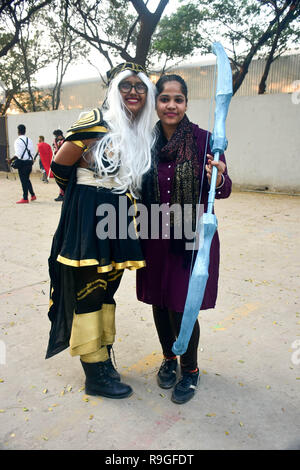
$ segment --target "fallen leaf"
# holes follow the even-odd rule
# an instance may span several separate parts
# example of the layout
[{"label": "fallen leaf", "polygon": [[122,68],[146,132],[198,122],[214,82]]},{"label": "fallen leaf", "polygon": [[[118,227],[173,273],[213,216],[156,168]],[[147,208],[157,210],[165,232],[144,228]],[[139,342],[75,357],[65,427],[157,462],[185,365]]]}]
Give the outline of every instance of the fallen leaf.
[{"label": "fallen leaf", "polygon": [[214,326],[213,329],[222,329],[222,326],[219,324],[218,324]]}]

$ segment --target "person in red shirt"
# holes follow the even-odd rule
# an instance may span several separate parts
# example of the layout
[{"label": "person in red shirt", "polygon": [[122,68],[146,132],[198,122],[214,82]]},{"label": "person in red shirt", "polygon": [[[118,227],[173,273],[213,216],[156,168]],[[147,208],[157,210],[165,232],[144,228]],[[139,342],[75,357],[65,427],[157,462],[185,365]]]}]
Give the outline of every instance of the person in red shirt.
[{"label": "person in red shirt", "polygon": [[44,136],[39,136],[39,143],[37,144],[39,157],[40,157],[41,168],[43,173],[43,178],[42,178],[44,182],[48,182],[48,178],[53,177],[50,167],[52,159],[52,149],[50,145],[44,141]]}]

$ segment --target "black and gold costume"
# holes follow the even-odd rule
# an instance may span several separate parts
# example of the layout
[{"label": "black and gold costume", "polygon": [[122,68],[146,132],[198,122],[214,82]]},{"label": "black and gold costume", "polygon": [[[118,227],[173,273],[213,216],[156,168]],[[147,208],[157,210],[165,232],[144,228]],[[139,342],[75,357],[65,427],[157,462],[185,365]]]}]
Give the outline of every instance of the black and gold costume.
[{"label": "black and gold costume", "polygon": [[[129,193],[115,194],[110,188],[80,183],[78,176],[78,165],[66,166],[53,162],[51,167],[58,185],[64,189],[65,195],[58,227],[54,236],[49,261],[49,270],[51,284],[49,318],[51,322],[51,329],[46,358],[51,357],[70,346],[71,355],[79,355],[86,362],[95,362],[99,360],[105,360],[106,356],[100,357],[98,352],[103,345],[110,345],[115,341],[114,312],[115,306],[114,295],[120,283],[124,268],[137,269],[145,265],[138,238],[130,237],[98,238],[96,230],[98,223],[103,221],[104,215],[98,215],[97,208],[102,204],[110,204],[115,210],[117,222],[119,218],[120,198],[122,198],[122,211],[126,202],[127,217],[126,224],[134,224],[134,216],[128,215],[128,211],[135,202]],[[65,141],[71,141],[85,150],[82,140],[94,138],[99,139],[108,131],[100,110],[95,109],[76,122],[68,131]],[[84,169],[91,178],[94,174],[92,170]],[[115,233],[119,233],[117,224]]]}]

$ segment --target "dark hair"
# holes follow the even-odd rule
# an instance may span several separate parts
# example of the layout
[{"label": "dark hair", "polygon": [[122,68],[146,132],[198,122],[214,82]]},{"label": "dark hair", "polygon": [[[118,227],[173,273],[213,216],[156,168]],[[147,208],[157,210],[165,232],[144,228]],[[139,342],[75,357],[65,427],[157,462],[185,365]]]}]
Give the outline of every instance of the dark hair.
[{"label": "dark hair", "polygon": [[175,81],[176,81],[180,84],[181,88],[181,90],[186,99],[187,102],[188,100],[188,92],[186,83],[182,77],[178,75],[174,74],[169,74],[171,75],[165,75],[161,76],[156,84],[156,87],[158,94],[162,93],[166,82]]},{"label": "dark hair", "polygon": [[25,125],[21,124],[17,127],[19,133],[22,135],[24,135],[26,133],[26,129]]},{"label": "dark hair", "polygon": [[58,129],[53,131],[53,135],[57,136],[55,137],[62,136],[63,136],[63,132],[60,130]]}]

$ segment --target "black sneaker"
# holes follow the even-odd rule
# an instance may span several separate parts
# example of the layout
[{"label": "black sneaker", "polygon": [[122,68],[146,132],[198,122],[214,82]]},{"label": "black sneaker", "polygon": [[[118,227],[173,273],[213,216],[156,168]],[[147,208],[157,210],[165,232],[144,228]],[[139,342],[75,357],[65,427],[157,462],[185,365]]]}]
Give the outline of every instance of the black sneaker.
[{"label": "black sneaker", "polygon": [[164,359],[158,372],[157,376],[157,380],[158,384],[161,388],[166,389],[172,388],[176,381],[177,359],[177,358],[173,359]]},{"label": "black sneaker", "polygon": [[174,403],[183,404],[190,400],[194,396],[197,389],[200,378],[199,370],[196,372],[183,372],[182,376],[174,388],[171,399]]},{"label": "black sneaker", "polygon": [[53,200],[58,201],[63,201],[64,199],[64,195],[63,197],[60,193],[58,197]]}]

